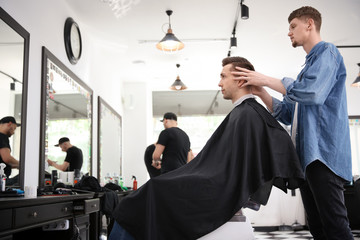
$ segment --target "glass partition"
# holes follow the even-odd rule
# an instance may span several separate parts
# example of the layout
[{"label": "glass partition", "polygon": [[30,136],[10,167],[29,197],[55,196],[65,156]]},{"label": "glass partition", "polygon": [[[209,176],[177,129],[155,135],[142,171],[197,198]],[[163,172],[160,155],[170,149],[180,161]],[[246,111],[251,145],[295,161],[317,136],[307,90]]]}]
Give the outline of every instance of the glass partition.
[{"label": "glass partition", "polygon": [[98,99],[98,178],[103,185],[105,182],[105,177],[109,176],[111,177],[122,176],[122,119],[120,115],[108,104],[99,96]]},{"label": "glass partition", "polygon": [[50,51],[43,47],[42,70],[42,89],[41,112],[41,137],[40,141],[41,151],[40,169],[39,186],[45,186],[45,178],[51,174],[52,170],[57,170],[53,167],[49,167],[47,163],[47,159],[54,161],[61,165],[66,157],[66,153],[62,152],[60,148],[55,146],[60,138],[65,137],[69,138],[72,145],[81,149],[83,154],[83,164],[80,170],[84,174],[89,173],[91,176],[92,156],[92,90],[55,57]]},{"label": "glass partition", "polygon": [[16,121],[21,124],[16,130],[14,135],[9,139],[11,150],[11,154],[15,159],[19,160],[19,169],[12,169],[12,173],[6,182],[8,186],[19,187],[24,188],[24,173],[25,145],[26,121],[28,72],[29,44],[30,34],[5,11],[0,7],[0,92],[0,99],[1,103],[0,114],[0,119],[6,116],[11,116],[15,117]]}]

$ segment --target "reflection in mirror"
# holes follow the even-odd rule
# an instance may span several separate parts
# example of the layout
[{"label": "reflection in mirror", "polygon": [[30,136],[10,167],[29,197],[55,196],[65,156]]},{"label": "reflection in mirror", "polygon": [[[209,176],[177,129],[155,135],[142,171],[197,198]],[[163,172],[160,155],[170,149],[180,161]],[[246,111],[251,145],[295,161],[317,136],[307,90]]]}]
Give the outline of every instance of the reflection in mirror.
[{"label": "reflection in mirror", "polygon": [[122,120],[120,115],[108,104],[99,96],[98,99],[98,178],[102,184],[106,184],[105,178],[109,176],[112,177],[118,177],[122,176]]},{"label": "reflection in mirror", "polygon": [[350,133],[351,147],[352,167],[352,171],[354,178],[354,182],[355,180],[360,178],[360,116],[349,116],[349,125]]},{"label": "reflection in mirror", "polygon": [[29,48],[29,44],[30,34],[0,7],[0,93],[0,99],[1,103],[0,114],[0,119],[6,116],[12,116],[15,118],[16,122],[21,124],[21,127],[17,127],[14,134],[9,139],[11,154],[15,159],[19,160],[19,169],[13,169],[6,183],[9,186],[19,187],[24,188],[24,164],[25,146],[26,114],[28,66]]},{"label": "reflection in mirror", "polygon": [[[48,164],[47,159],[54,161],[58,165],[63,165],[66,155],[70,152],[62,152],[62,148],[55,146],[63,136],[70,139],[70,143],[80,149],[83,155],[83,164],[80,170],[83,174],[90,173],[91,176],[92,142],[92,90],[84,83],[43,46],[42,92],[41,123],[41,154],[40,171],[39,186],[45,186],[45,179],[51,179],[50,176],[53,170],[62,171]],[[63,171],[68,171],[68,168]]]}]

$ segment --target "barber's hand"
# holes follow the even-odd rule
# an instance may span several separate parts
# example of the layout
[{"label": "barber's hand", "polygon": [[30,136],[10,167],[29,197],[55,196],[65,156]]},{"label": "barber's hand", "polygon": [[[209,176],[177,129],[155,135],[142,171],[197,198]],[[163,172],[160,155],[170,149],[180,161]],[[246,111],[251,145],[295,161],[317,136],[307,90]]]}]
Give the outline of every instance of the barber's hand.
[{"label": "barber's hand", "polygon": [[255,71],[250,70],[245,68],[237,67],[235,67],[237,71],[232,71],[231,73],[235,76],[234,80],[240,81],[238,80],[244,80],[247,82],[241,86],[243,87],[248,86],[250,85],[253,86],[265,86],[266,84],[266,82],[267,76],[264,75]]},{"label": "barber's hand", "polygon": [[152,162],[152,166],[156,168],[157,169],[161,169],[161,161],[159,160],[153,160]]},{"label": "barber's hand", "polygon": [[47,159],[47,161],[50,167],[51,166],[53,165],[53,161],[49,159]]}]

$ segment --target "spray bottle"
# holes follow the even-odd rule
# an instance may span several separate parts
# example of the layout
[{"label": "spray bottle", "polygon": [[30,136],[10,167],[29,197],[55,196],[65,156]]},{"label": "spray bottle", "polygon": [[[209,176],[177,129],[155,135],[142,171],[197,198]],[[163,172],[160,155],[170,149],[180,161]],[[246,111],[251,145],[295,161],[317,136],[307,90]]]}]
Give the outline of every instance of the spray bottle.
[{"label": "spray bottle", "polygon": [[6,175],[4,173],[4,168],[7,166],[3,163],[0,163],[0,192],[3,191],[5,191],[6,183]]},{"label": "spray bottle", "polygon": [[135,176],[133,174],[132,179],[134,179],[133,184],[133,190],[136,190],[137,188],[137,181]]}]

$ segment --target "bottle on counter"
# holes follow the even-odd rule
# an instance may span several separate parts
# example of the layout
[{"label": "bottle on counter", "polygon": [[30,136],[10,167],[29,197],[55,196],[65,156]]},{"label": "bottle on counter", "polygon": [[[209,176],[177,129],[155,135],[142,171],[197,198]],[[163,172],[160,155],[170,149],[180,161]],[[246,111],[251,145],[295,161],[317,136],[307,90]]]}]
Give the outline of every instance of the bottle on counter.
[{"label": "bottle on counter", "polygon": [[54,186],[57,184],[58,180],[58,175],[57,170],[52,170],[51,179],[53,187]]},{"label": "bottle on counter", "polygon": [[119,179],[119,175],[116,173],[114,173],[113,178],[113,180],[114,184],[119,185],[120,185]]},{"label": "bottle on counter", "polygon": [[74,169],[74,184],[78,184],[76,183],[80,182],[81,178],[80,169]]},{"label": "bottle on counter", "polygon": [[112,177],[111,179],[110,173],[107,173],[105,177],[105,184],[112,182]]},{"label": "bottle on counter", "polygon": [[4,168],[7,166],[3,163],[0,163],[0,191],[5,191],[6,187],[6,176],[4,172]]},{"label": "bottle on counter", "polygon": [[125,191],[129,190],[127,188],[127,187],[124,186],[124,183],[123,178],[121,175],[119,178],[119,184],[121,188]]},{"label": "bottle on counter", "polygon": [[123,188],[123,178],[121,175],[119,178],[119,186]]},{"label": "bottle on counter", "polygon": [[136,190],[137,188],[137,181],[135,176],[134,175],[132,176],[133,182],[133,190]]}]

